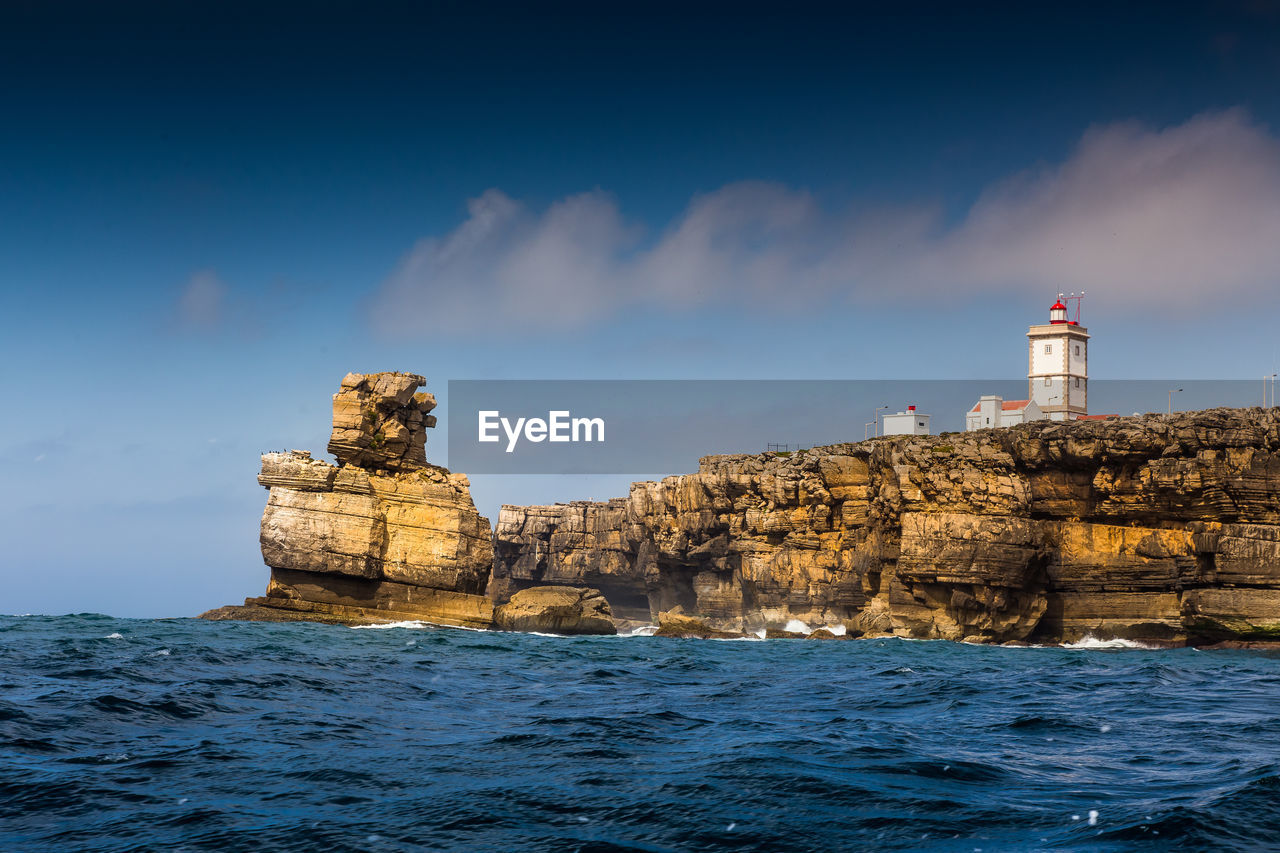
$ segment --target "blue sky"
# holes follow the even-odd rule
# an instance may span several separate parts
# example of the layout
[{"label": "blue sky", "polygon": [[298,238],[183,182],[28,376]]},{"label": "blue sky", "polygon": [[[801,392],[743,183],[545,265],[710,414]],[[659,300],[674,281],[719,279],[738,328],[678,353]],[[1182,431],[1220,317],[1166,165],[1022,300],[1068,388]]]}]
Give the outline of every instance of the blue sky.
[{"label": "blue sky", "polygon": [[[1041,319],[1057,290],[1084,290],[1096,378],[1250,377],[1277,370],[1280,232],[1280,5],[1255,1],[1231,4],[905,5],[840,10],[649,7],[603,14],[584,5],[526,11],[494,5],[439,11],[412,4],[205,5],[199,4],[36,4],[0,11],[0,350],[6,401],[0,444],[6,487],[0,500],[0,611],[183,615],[259,593],[266,582],[255,536],[265,493],[253,481],[262,449],[325,446],[329,397],[346,371],[419,371],[439,393],[450,378],[958,378],[1018,376],[1023,370],[1025,325]],[[625,480],[474,477],[473,490],[483,513],[513,503],[621,495]]]}]

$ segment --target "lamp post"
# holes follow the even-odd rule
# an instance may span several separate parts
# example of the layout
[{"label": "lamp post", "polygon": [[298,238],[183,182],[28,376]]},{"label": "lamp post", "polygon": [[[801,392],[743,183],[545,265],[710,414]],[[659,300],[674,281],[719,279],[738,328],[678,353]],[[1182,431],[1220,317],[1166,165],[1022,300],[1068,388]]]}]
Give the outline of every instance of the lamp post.
[{"label": "lamp post", "polygon": [[1169,397],[1168,414],[1172,415],[1172,395],[1183,391],[1182,387],[1177,389],[1170,389],[1169,393]]},{"label": "lamp post", "polygon": [[1268,406],[1268,399],[1267,395],[1268,379],[1271,383],[1271,406],[1275,407],[1275,393],[1274,388],[1276,375],[1278,374],[1274,373],[1270,375],[1264,375],[1263,380],[1263,399],[1262,406],[1265,410]]},{"label": "lamp post", "polygon": [[878,437],[881,433],[880,428],[880,411],[890,409],[889,405],[885,405],[875,408],[875,422],[876,434]]}]

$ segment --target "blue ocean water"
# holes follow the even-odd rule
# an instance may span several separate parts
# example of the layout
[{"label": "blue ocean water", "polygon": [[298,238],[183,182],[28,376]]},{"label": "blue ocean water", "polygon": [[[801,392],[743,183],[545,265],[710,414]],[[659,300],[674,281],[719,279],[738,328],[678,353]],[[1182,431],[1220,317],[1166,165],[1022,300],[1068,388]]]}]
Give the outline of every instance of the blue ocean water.
[{"label": "blue ocean water", "polygon": [[0,618],[0,848],[7,850],[193,850],[796,851],[1269,850],[1280,832],[1280,657],[1267,652],[996,648],[901,640],[724,642],[635,637],[562,638],[417,627],[358,629],[319,625],[126,620],[85,616]]}]

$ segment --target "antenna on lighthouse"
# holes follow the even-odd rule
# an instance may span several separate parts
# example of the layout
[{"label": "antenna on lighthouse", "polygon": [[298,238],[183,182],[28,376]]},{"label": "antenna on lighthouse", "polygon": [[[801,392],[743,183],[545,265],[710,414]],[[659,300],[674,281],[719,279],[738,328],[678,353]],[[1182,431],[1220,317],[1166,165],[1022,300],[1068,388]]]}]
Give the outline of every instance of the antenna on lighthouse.
[{"label": "antenna on lighthouse", "polygon": [[1074,325],[1079,325],[1081,316],[1081,307],[1085,292],[1081,291],[1079,295],[1072,292],[1066,298],[1059,293],[1059,300],[1070,307],[1074,302],[1074,319],[1069,322]]}]

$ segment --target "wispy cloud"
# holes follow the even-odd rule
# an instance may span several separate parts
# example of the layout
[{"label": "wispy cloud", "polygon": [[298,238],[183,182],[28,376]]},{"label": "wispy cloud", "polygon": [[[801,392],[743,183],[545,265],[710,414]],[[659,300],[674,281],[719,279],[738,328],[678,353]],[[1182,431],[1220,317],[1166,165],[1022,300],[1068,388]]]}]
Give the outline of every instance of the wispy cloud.
[{"label": "wispy cloud", "polygon": [[283,327],[308,322],[307,312],[317,296],[329,288],[328,284],[278,278],[258,283],[238,281],[234,288],[213,269],[205,268],[194,272],[171,291],[163,320],[167,332],[184,336],[205,336],[210,338],[255,340]]},{"label": "wispy cloud", "polygon": [[1239,110],[1201,114],[1180,125],[1159,130],[1128,122],[1088,130],[1066,161],[1017,174],[986,189],[958,222],[945,223],[937,208],[925,205],[828,211],[810,193],[773,183],[743,181],[693,198],[681,216],[654,235],[627,220],[613,197],[601,191],[575,194],[539,212],[493,188],[469,204],[467,219],[451,233],[418,241],[387,279],[374,302],[374,325],[393,333],[461,331],[526,322],[571,326],[641,306],[683,307],[842,300],[902,302],[956,288],[983,293],[1072,290],[1102,291],[1112,304],[1145,304],[1157,299],[1169,310],[1193,310],[1222,299],[1274,291],[1280,260],[1280,140]]},{"label": "wispy cloud", "polygon": [[65,459],[73,450],[65,437],[61,437],[44,438],[22,442],[0,449],[0,462],[21,467],[26,465]]},{"label": "wispy cloud", "polygon": [[205,269],[193,273],[180,292],[176,308],[178,327],[190,331],[209,331],[217,328],[224,319],[227,296],[227,287],[213,270]]}]

